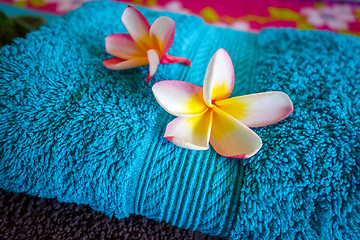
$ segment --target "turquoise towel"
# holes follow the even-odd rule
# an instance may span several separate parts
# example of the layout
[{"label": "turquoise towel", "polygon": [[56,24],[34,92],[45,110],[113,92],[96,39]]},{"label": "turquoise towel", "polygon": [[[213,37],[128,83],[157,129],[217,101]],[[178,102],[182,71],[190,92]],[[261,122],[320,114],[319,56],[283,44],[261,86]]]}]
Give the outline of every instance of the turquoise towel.
[{"label": "turquoise towel", "polygon": [[[176,21],[175,41],[168,54],[190,58],[194,64],[190,68],[179,64],[161,65],[149,86],[145,82],[148,66],[124,71],[107,70],[101,62],[110,57],[105,51],[104,38],[109,34],[126,32],[120,17],[126,5],[110,2],[90,2],[80,9],[58,18],[0,51],[0,187],[6,190],[88,205],[97,210],[118,218],[123,218],[135,213],[157,220],[163,220],[177,226],[234,239],[359,239],[360,229],[360,87],[360,42],[358,38],[323,32],[288,30],[265,30],[258,35],[209,26],[196,17],[163,12],[156,12],[139,8],[151,24],[158,16],[167,15]],[[276,90],[287,93],[294,103],[294,112],[281,122],[255,130],[263,141],[263,147],[257,154],[246,161],[221,157],[212,149],[205,151],[195,151],[179,148],[162,138],[167,123],[174,117],[163,111],[152,94],[151,86],[155,81],[178,79],[201,85],[209,60],[218,48],[225,48],[233,60],[236,76],[234,95]]]}]

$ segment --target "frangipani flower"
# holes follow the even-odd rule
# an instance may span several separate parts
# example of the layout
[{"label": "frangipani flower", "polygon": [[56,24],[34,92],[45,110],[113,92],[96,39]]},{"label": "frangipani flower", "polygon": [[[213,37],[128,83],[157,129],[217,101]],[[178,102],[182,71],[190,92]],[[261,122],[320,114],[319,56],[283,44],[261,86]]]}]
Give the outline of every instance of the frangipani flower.
[{"label": "frangipani flower", "polygon": [[171,56],[165,53],[170,49],[174,39],[175,29],[175,22],[170,18],[165,16],[157,18],[151,26],[143,15],[135,8],[129,5],[124,11],[121,19],[129,33],[129,34],[122,33],[118,34],[113,34],[106,37],[105,42],[107,52],[115,56],[115,57],[104,61],[103,64],[108,68],[114,70],[120,70],[129,69],[146,65],[149,65],[149,72],[147,76],[147,84],[155,73],[159,64],[183,63],[188,66],[192,65],[191,62],[188,58]]},{"label": "frangipani flower", "polygon": [[209,141],[215,151],[224,156],[236,158],[246,158],[255,154],[262,147],[262,142],[259,136],[248,127],[259,127],[268,125],[279,121],[290,115],[293,110],[293,106],[291,101],[285,93],[275,91],[247,95],[230,98],[234,85],[234,70],[232,62],[227,52],[223,49],[219,49],[212,58],[208,66],[205,77],[203,87],[177,80],[168,80],[159,82],[154,85],[152,89],[156,99],[161,106],[169,113],[178,117],[167,125],[164,137],[176,145],[180,147],[196,150],[205,150],[209,148]]}]

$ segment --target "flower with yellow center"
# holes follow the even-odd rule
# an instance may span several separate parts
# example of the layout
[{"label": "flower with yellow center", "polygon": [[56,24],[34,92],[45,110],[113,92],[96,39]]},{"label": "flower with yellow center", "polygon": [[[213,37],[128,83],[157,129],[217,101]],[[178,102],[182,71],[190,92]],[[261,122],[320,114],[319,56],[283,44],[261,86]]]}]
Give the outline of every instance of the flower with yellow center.
[{"label": "flower with yellow center", "polygon": [[114,70],[122,70],[129,69],[146,65],[149,65],[149,72],[147,76],[147,84],[155,73],[159,64],[163,64],[182,63],[188,66],[192,65],[191,62],[188,58],[171,56],[167,52],[173,43],[175,31],[175,22],[170,18],[165,16],[157,18],[151,26],[145,17],[135,8],[129,5],[124,11],[122,16],[122,20],[129,34],[122,33],[118,34],[113,34],[105,38],[106,51],[116,57],[108,59],[103,62],[105,67]]},{"label": "flower with yellow center", "polygon": [[205,77],[203,87],[177,80],[168,80],[155,83],[152,89],[155,97],[159,104],[169,113],[178,117],[167,125],[164,137],[176,145],[180,147],[196,150],[205,150],[209,148],[209,141],[216,152],[223,156],[237,158],[246,158],[254,155],[262,147],[262,142],[259,136],[248,127],[260,127],[272,124],[281,120],[290,115],[293,110],[293,106],[291,100],[285,93],[276,91],[252,94],[230,98],[234,85],[234,68],[230,57],[224,49],[219,49],[212,58],[208,66]]}]

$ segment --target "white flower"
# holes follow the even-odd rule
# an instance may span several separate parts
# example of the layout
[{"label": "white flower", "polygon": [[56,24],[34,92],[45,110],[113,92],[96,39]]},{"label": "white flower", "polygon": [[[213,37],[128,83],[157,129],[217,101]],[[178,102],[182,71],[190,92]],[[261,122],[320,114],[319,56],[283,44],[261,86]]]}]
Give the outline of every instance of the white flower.
[{"label": "white flower", "polygon": [[326,26],[334,30],[348,30],[348,23],[356,21],[355,17],[350,6],[337,4],[332,6],[326,6],[322,8],[318,9],[307,7],[301,9],[300,12],[302,15],[306,16],[308,22],[316,27],[321,27]]}]

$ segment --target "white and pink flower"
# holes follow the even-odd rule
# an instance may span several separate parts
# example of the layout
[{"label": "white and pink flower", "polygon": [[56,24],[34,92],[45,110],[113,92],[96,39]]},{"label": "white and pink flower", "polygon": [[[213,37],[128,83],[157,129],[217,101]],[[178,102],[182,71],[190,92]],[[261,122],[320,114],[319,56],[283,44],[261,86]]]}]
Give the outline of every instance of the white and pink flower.
[{"label": "white and pink flower", "polygon": [[188,66],[192,65],[191,62],[188,58],[172,56],[166,53],[172,45],[174,39],[175,29],[175,22],[170,18],[165,16],[157,18],[151,26],[143,15],[138,10],[131,6],[129,6],[123,11],[122,20],[129,34],[123,33],[113,34],[105,38],[106,48],[107,52],[115,56],[116,57],[103,61],[104,66],[113,70],[120,70],[129,69],[146,65],[149,65],[149,72],[147,76],[147,84],[155,73],[159,64],[163,64],[182,63]]},{"label": "white and pink flower", "polygon": [[159,104],[168,112],[178,117],[167,125],[164,137],[176,145],[180,147],[197,150],[204,150],[209,148],[209,141],[216,152],[223,156],[235,158],[246,158],[255,154],[262,147],[262,142],[259,136],[248,127],[260,127],[275,123],[287,117],[293,110],[293,106],[291,100],[285,93],[274,91],[229,98],[232,92],[234,85],[234,68],[230,57],[224,49],[219,49],[212,58],[207,69],[204,81],[204,86],[202,87],[185,82],[176,80],[168,80],[155,83],[152,89],[155,97]]}]

